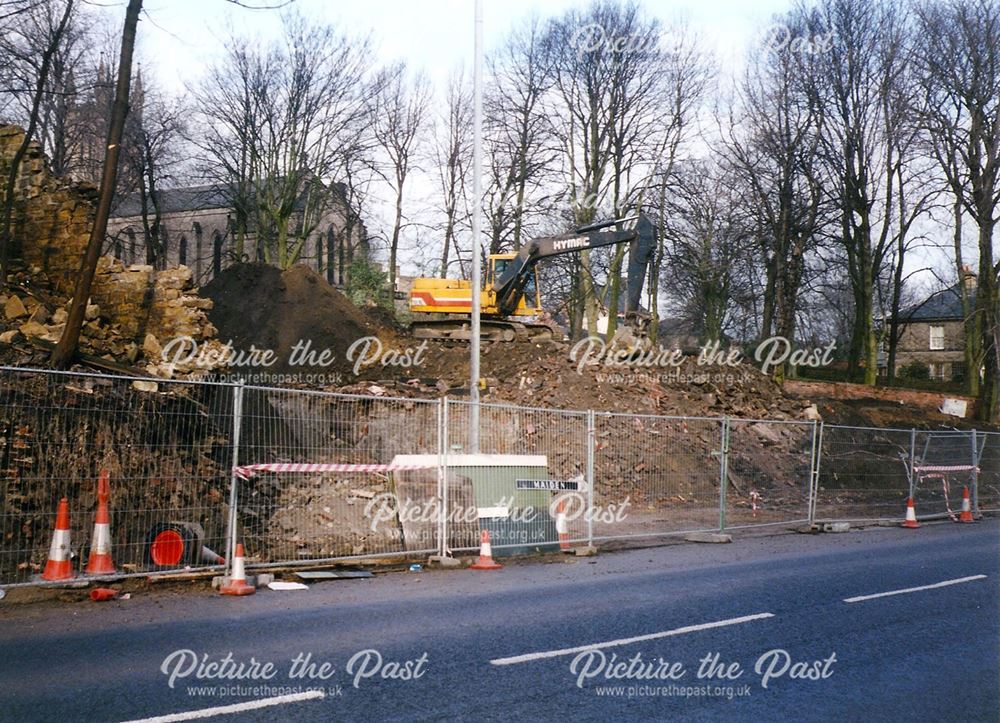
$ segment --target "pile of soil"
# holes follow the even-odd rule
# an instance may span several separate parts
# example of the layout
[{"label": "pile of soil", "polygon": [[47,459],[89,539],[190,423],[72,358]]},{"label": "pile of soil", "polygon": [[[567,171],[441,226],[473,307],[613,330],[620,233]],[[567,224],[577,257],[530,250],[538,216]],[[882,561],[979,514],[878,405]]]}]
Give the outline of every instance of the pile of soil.
[{"label": "pile of soil", "polygon": [[[353,376],[353,363],[347,359],[348,348],[359,339],[374,336],[386,343],[394,343],[396,332],[374,315],[368,316],[315,271],[305,266],[295,266],[284,271],[262,263],[249,263],[230,266],[201,290],[201,294],[215,302],[208,319],[217,327],[219,341],[229,341],[236,352],[250,353],[252,349],[273,351],[275,362],[266,368],[250,364],[234,365],[233,372],[297,375],[319,374]],[[293,356],[297,344],[300,352]]]}]

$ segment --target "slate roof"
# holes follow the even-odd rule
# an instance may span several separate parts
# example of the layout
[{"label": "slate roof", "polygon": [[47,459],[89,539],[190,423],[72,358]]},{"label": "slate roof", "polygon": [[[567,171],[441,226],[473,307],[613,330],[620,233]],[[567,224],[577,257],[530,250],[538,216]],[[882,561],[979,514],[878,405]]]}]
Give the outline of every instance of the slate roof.
[{"label": "slate roof", "polygon": [[[213,184],[160,190],[157,192],[160,200],[162,213],[171,213],[226,208],[232,207],[228,186],[221,184]],[[141,215],[141,199],[139,193],[131,193],[119,199],[112,213],[113,217],[127,217]]]},{"label": "slate roof", "polygon": [[[958,284],[931,295],[922,302],[904,311],[901,316],[906,322],[925,321],[963,320],[963,316],[961,299]],[[970,304],[975,305],[975,290],[969,291]]]}]

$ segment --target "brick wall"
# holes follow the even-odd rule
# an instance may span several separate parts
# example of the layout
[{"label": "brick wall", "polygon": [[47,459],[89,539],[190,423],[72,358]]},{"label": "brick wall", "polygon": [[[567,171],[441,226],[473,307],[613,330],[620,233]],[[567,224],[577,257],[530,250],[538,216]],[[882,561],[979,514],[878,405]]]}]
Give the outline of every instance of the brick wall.
[{"label": "brick wall", "polygon": [[953,394],[924,391],[876,387],[858,384],[792,380],[786,380],[782,388],[788,395],[807,398],[850,399],[874,399],[901,403],[912,407],[934,411],[938,411],[946,398],[967,400],[968,404],[968,415],[974,410],[975,398]]}]

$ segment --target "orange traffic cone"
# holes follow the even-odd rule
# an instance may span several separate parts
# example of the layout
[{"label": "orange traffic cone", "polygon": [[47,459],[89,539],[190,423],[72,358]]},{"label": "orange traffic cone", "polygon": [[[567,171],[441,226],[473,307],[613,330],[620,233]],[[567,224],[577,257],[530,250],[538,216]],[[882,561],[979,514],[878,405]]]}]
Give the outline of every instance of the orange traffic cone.
[{"label": "orange traffic cone", "polygon": [[964,486],[962,508],[957,522],[968,523],[975,522],[971,510],[970,495],[968,486]]},{"label": "orange traffic cone", "polygon": [[56,522],[47,562],[42,575],[43,580],[54,581],[72,579],[74,575],[70,558],[70,534],[68,501],[65,497],[60,500],[58,507]]},{"label": "orange traffic cone", "polygon": [[219,590],[221,595],[241,596],[255,594],[255,588],[247,583],[246,579],[244,559],[244,547],[242,543],[237,543],[233,559],[231,575],[228,582],[221,585]]},{"label": "orange traffic cone", "polygon": [[101,470],[97,490],[98,506],[95,518],[95,522],[90,554],[85,570],[89,574],[112,574],[116,572],[111,555],[111,543],[110,520],[108,505],[110,490],[107,470]]},{"label": "orange traffic cone", "polygon": [[470,569],[485,570],[492,570],[501,569],[502,565],[498,564],[493,560],[490,540],[489,530],[484,529],[481,534],[481,549],[479,558],[476,563],[470,566]]},{"label": "orange traffic cone", "polygon": [[558,502],[555,519],[555,524],[559,542],[559,547],[562,552],[570,552],[569,535],[565,511],[566,503],[565,497],[561,497]]},{"label": "orange traffic cone", "polygon": [[903,527],[915,529],[920,527],[920,526],[916,519],[914,503],[912,496],[907,499],[907,507],[905,520],[902,524]]}]

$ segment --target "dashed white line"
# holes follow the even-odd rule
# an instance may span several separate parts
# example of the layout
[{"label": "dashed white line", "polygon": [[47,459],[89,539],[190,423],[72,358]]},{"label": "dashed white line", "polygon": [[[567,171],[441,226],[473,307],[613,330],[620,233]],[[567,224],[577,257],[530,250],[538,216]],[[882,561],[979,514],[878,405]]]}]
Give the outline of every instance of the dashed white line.
[{"label": "dashed white line", "polygon": [[884,592],[874,594],[851,597],[843,600],[846,603],[854,603],[874,599],[904,594],[939,588],[984,579],[988,576],[981,574],[961,578],[953,579],[927,585]]},{"label": "dashed white line", "polygon": [[311,700],[325,698],[325,693],[321,690],[314,690],[305,692],[285,695],[222,706],[159,716],[130,721],[126,723],[171,723],[212,717],[222,715],[237,713],[274,706]]},{"label": "dashed white line", "polygon": [[595,643],[568,648],[526,654],[489,660],[491,664],[500,666],[527,662],[542,659],[564,656],[589,650],[620,646],[705,630],[729,626],[774,617],[773,613],[759,613],[740,617],[687,626],[673,629],[634,637]]}]

